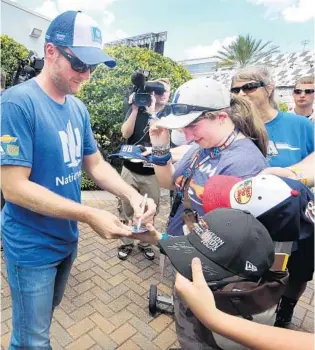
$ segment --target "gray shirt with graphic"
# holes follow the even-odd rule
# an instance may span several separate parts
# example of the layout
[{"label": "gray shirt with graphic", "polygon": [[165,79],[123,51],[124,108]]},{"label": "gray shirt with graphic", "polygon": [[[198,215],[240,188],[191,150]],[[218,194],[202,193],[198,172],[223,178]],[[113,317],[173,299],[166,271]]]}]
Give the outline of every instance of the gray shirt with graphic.
[{"label": "gray shirt with graphic", "polygon": [[[191,180],[188,193],[191,201],[192,208],[197,211],[200,216],[204,215],[201,198],[204,190],[204,186],[209,177],[216,175],[228,175],[243,178],[248,178],[256,175],[264,169],[267,165],[267,161],[259,149],[250,139],[246,138],[234,141],[227,149],[220,153],[214,158],[209,158],[204,162],[201,161],[209,155],[209,149],[200,149],[200,156],[197,162],[201,165],[194,169],[193,176]],[[174,180],[177,190],[178,190],[185,170],[190,166],[195,154],[199,149],[199,145],[193,145],[192,147],[176,165]],[[168,235],[177,236],[183,235],[183,224],[182,216],[185,209],[181,203],[174,217],[169,219],[168,226]]]}]

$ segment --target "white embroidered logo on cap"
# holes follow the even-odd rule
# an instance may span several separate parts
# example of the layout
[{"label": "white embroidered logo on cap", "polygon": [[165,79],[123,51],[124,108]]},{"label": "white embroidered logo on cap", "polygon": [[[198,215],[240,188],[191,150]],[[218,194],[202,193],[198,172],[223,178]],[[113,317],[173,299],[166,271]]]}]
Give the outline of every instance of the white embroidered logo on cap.
[{"label": "white embroidered logo on cap", "polygon": [[122,151],[123,152],[129,153],[132,152],[133,148],[131,145],[125,145],[127,146],[123,146]]},{"label": "white embroidered logo on cap", "polygon": [[207,248],[213,252],[214,252],[220,247],[224,244],[224,241],[220,238],[214,233],[209,230],[206,230],[205,232],[200,235],[201,241]]},{"label": "white embroidered logo on cap", "polygon": [[255,272],[258,271],[257,267],[250,262],[248,261],[246,261],[246,263],[245,270],[247,271],[251,271]]}]

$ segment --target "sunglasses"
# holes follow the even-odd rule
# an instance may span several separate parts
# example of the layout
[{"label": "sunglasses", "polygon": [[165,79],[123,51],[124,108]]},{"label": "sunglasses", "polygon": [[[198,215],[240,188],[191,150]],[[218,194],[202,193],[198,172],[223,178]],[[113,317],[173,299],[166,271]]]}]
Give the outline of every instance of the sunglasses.
[{"label": "sunglasses", "polygon": [[315,90],[313,89],[294,89],[294,94],[300,95],[301,94],[304,92],[306,94],[310,94],[314,93]]},{"label": "sunglasses", "polygon": [[256,91],[259,87],[263,87],[267,85],[263,82],[261,81],[259,82],[255,82],[244,84],[243,86],[239,87],[232,87],[230,90],[230,92],[235,94],[239,94],[241,90],[246,94],[249,93]]},{"label": "sunglasses", "polygon": [[179,116],[188,114],[195,111],[204,112],[217,111],[222,109],[223,108],[219,109],[211,108],[198,106],[186,104],[171,104],[169,105],[170,109],[170,112],[174,115]]},{"label": "sunglasses", "polygon": [[70,63],[73,70],[79,73],[86,73],[89,69],[91,74],[95,69],[96,69],[97,65],[90,65],[86,64],[83,62],[77,57],[72,55],[60,47],[57,47],[57,49],[63,57],[65,57]]}]

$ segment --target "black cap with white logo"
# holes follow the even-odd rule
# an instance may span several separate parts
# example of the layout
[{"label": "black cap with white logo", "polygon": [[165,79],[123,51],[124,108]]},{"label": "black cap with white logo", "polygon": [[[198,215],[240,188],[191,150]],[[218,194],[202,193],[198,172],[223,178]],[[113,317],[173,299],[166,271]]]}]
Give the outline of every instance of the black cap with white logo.
[{"label": "black cap with white logo", "polygon": [[253,215],[248,212],[235,209],[220,208],[207,213],[195,226],[194,231],[186,236],[174,237],[159,241],[160,246],[178,272],[192,281],[191,262],[193,257],[198,257],[201,261],[205,278],[207,282],[219,281],[234,276],[239,276],[251,280],[256,280],[261,277],[264,273],[270,269],[274,261],[274,245],[267,230]]}]

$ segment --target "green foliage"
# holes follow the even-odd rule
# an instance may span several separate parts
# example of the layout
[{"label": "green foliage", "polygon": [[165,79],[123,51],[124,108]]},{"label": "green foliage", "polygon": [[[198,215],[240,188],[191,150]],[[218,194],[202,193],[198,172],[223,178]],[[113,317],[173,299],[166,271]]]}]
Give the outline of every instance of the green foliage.
[{"label": "green foliage", "polygon": [[264,43],[260,40],[255,39],[249,35],[244,36],[240,35],[231,44],[222,48],[214,58],[220,58],[219,67],[223,67],[238,68],[243,67],[249,64],[255,64],[256,62],[264,57],[269,56],[280,51],[278,46],[270,46],[272,42],[268,41]]},{"label": "green foliage", "polygon": [[288,109],[288,105],[284,102],[280,102],[279,105],[279,110],[285,112],[287,112],[289,108]]},{"label": "green foliage", "polygon": [[81,184],[81,190],[99,190],[98,186],[96,185],[94,181],[90,179],[84,171],[82,171]]},{"label": "green foliage", "polygon": [[131,75],[137,69],[146,69],[150,70],[150,80],[161,78],[169,78],[171,82],[172,91],[192,77],[188,71],[183,67],[170,59],[162,56],[150,50],[136,47],[120,46],[111,47],[106,50],[108,54],[117,60],[117,67],[111,70],[107,69],[104,65],[100,65],[93,74],[89,82],[85,84],[77,96],[85,103],[90,113],[92,128],[95,136],[105,157],[109,154],[117,150],[123,141],[121,137],[120,127],[124,119],[124,100],[127,95],[128,89],[131,85]]},{"label": "green foliage", "polygon": [[1,65],[2,69],[6,72],[6,87],[11,86],[12,74],[16,70],[18,63],[17,58],[26,58],[28,54],[28,50],[21,44],[17,42],[9,36],[3,34],[1,37],[0,50],[1,48]]}]

